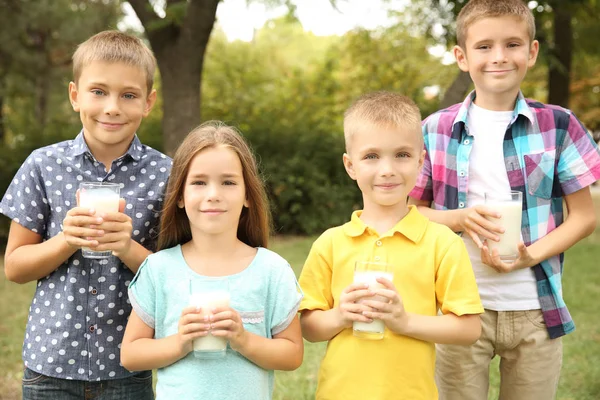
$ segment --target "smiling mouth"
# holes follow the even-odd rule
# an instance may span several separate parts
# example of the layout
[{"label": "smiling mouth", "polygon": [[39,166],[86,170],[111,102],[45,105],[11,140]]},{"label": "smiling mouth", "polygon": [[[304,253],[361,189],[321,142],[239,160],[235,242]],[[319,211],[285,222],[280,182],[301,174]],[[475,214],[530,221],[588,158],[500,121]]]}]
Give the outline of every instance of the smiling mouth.
[{"label": "smiling mouth", "polygon": [[125,125],[124,123],[113,123],[107,122],[97,121],[99,124],[106,128],[111,129],[116,129],[121,127]]},{"label": "smiling mouth", "polygon": [[375,186],[383,189],[387,189],[387,190],[395,188],[399,186],[399,184],[381,184],[379,185],[375,185]]},{"label": "smiling mouth", "polygon": [[201,210],[202,213],[213,214],[223,213],[226,211],[224,210],[214,209],[211,209],[207,210]]}]

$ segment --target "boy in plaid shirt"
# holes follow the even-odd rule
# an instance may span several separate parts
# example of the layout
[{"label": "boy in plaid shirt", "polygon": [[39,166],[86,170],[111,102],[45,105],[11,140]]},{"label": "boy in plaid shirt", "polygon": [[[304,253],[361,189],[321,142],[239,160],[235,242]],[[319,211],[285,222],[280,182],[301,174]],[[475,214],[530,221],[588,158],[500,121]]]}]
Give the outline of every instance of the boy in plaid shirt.
[{"label": "boy in plaid shirt", "polygon": [[[485,312],[482,316],[482,337],[472,346],[438,345],[437,351],[436,377],[441,399],[479,400],[487,398],[490,360],[497,354],[501,357],[500,370],[501,376],[500,399],[547,400],[555,397],[562,361],[562,336],[573,331],[575,327],[562,296],[561,277],[565,251],[595,230],[596,222],[589,186],[600,178],[600,153],[591,136],[570,110],[526,99],[519,89],[528,69],[535,64],[539,49],[533,15],[521,0],[472,0],[462,9],[457,21],[458,46],[453,49],[459,68],[471,75],[476,89],[461,103],[435,113],[423,121],[426,155],[423,170],[411,195],[411,202],[432,220],[446,225],[461,233],[470,255]],[[493,219],[501,215],[484,204],[484,194],[508,193],[512,190],[523,192],[521,237],[517,258],[511,262],[501,260],[497,250],[490,252],[487,242],[498,241],[505,229]],[[563,220],[563,199],[568,210],[568,217]]]}]

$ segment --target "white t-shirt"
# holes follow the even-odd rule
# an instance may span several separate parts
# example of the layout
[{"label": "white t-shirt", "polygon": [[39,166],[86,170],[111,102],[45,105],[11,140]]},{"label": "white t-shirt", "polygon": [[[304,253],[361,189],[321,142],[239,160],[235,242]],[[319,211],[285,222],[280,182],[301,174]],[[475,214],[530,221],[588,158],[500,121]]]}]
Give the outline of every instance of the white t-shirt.
[{"label": "white t-shirt", "polygon": [[[505,133],[513,115],[513,111],[491,111],[472,104],[468,111],[467,124],[470,133],[474,138],[470,154],[467,201],[467,206],[470,207],[484,203],[484,192],[504,193],[511,190],[504,161],[503,144]],[[463,239],[467,248],[473,267],[482,303],[484,308],[497,311],[511,311],[535,309],[540,308],[535,276],[531,268],[517,270],[507,274],[497,272],[492,268],[482,263],[480,250],[468,234],[464,234]]]}]

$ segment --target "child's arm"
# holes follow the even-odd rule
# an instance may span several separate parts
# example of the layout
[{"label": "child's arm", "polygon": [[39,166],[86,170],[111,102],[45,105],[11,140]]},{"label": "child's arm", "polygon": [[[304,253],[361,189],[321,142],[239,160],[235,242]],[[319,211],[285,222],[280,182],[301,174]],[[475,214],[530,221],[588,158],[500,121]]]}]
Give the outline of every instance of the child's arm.
[{"label": "child's arm", "polygon": [[229,341],[231,348],[239,353],[263,369],[272,370],[294,370],[299,367],[302,362],[304,349],[300,325],[297,315],[292,321],[287,328],[270,338],[263,337],[249,332],[244,329],[242,321],[237,311],[228,307],[213,310],[213,314],[210,315],[211,331],[213,336],[226,337]]},{"label": "child's arm", "polygon": [[115,213],[106,213],[102,215],[103,223],[96,227],[105,233],[97,239],[99,245],[94,248],[95,251],[112,251],[115,256],[120,258],[123,263],[133,272],[136,272],[141,264],[152,252],[134,240],[131,235],[133,228],[131,217],[124,213],[126,203],[124,199],[120,199],[119,208],[119,212]]},{"label": "child's arm", "polygon": [[[87,225],[100,221],[90,213],[89,209],[76,207],[69,211],[63,223],[63,232],[45,241],[40,234],[34,232],[13,221],[11,224],[5,254],[5,273],[8,280],[22,284],[40,279],[48,275],[55,270],[80,248],[85,246],[93,247],[98,243],[92,238],[97,237],[101,234],[98,230],[83,227]],[[91,240],[83,239],[90,236]]]},{"label": "child's arm", "polygon": [[459,316],[452,313],[436,316],[427,316],[406,312],[402,300],[392,282],[384,278],[380,278],[376,280],[386,288],[384,289],[375,289],[374,293],[388,299],[387,303],[377,300],[362,300],[373,310],[362,312],[366,316],[373,319],[381,319],[392,332],[417,339],[434,343],[449,344],[470,345],[479,339],[481,332],[480,316],[476,314],[470,314]]},{"label": "child's arm", "polygon": [[519,246],[519,257],[512,263],[501,262],[496,249],[491,257],[486,245],[482,250],[482,261],[500,272],[508,272],[519,269],[531,267],[551,257],[562,253],[582,239],[590,235],[596,229],[596,218],[594,206],[589,187],[586,187],[564,197],[568,213],[564,223],[539,240],[527,247],[521,242]]},{"label": "child's arm", "polygon": [[372,291],[368,290],[368,285],[361,283],[349,285],[340,296],[340,306],[327,310],[304,310],[301,314],[301,323],[303,335],[309,342],[317,342],[330,340],[344,329],[352,327],[353,321],[364,322],[372,322],[372,320],[361,313],[370,309],[367,305],[355,303],[363,297],[373,295]]},{"label": "child's arm", "polygon": [[121,347],[121,364],[127,369],[131,371],[147,370],[161,368],[170,365],[184,357],[193,350],[193,339],[207,335],[209,324],[204,322],[197,309],[192,306],[183,310],[179,323],[178,333],[161,339],[154,339],[154,329],[146,324],[133,309],[129,318]]},{"label": "child's arm", "polygon": [[498,240],[497,233],[503,233],[503,229],[496,224],[485,218],[488,216],[498,218],[499,213],[483,205],[461,209],[449,210],[437,210],[430,208],[430,201],[416,199],[409,196],[409,204],[416,205],[420,212],[434,222],[448,226],[453,232],[466,232],[480,249],[484,246],[481,237],[485,239]]}]

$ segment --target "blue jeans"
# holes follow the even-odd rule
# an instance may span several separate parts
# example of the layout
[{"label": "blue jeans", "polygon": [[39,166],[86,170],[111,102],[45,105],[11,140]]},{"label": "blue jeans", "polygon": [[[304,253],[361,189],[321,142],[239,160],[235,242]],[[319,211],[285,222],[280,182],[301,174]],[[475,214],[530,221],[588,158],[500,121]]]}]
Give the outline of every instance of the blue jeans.
[{"label": "blue jeans", "polygon": [[141,400],[154,400],[154,395],[152,385],[152,371],[146,371],[134,376],[127,378],[94,382],[61,379],[42,375],[25,367],[23,374],[22,386],[23,394],[23,400]]}]

